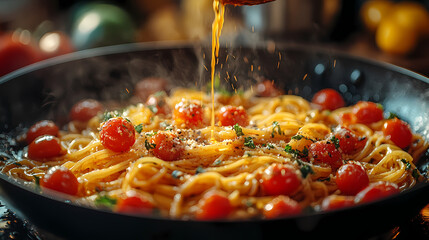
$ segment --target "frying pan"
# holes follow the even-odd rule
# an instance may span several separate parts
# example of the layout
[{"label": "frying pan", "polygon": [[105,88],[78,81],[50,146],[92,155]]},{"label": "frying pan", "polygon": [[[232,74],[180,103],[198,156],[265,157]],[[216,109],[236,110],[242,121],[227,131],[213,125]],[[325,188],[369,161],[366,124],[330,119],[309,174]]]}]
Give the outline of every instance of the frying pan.
[{"label": "frying pan", "polygon": [[[330,212],[306,212],[296,217],[267,220],[253,219],[241,220],[203,221],[168,219],[155,216],[146,217],[125,215],[80,205],[63,196],[41,195],[37,189],[0,174],[0,196],[19,214],[40,228],[62,237],[73,239],[142,239],[260,239],[279,237],[359,239],[385,232],[413,216],[429,202],[429,183],[422,183],[411,189],[383,200]],[[128,103],[133,97],[133,88],[138,81],[149,76],[162,77],[175,86],[192,86],[203,89],[210,80],[210,49],[195,44],[161,43],[120,45],[83,51],[45,61],[19,70],[0,79],[0,155],[5,159],[20,155],[20,144],[7,137],[15,135],[36,121],[43,119],[51,119],[59,123],[66,123],[69,110],[74,103],[84,98],[94,98],[104,101],[114,100],[118,105]],[[235,75],[239,81],[229,79],[224,86],[247,87],[263,78],[273,80],[287,93],[300,95],[309,100],[317,90],[329,87],[340,91],[349,105],[361,99],[382,103],[386,112],[393,112],[408,122],[414,130],[429,140],[429,80],[423,76],[398,67],[311,46],[294,44],[277,44],[274,49],[271,44],[251,47],[221,48],[218,66],[222,79]],[[417,166],[426,174],[429,154],[425,153]]]}]

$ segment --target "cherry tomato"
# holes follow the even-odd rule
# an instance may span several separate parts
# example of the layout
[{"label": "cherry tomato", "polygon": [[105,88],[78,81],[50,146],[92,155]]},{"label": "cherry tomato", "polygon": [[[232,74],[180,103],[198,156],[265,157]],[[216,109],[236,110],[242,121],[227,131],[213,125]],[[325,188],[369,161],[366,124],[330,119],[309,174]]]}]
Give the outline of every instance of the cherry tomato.
[{"label": "cherry tomato", "polygon": [[146,147],[157,157],[165,161],[173,161],[178,159],[184,151],[184,147],[182,143],[174,134],[166,132],[159,132],[153,136],[149,139],[149,143]]},{"label": "cherry tomato", "polygon": [[112,118],[107,121],[103,123],[100,133],[100,139],[104,147],[116,152],[124,152],[129,150],[133,145],[135,141],[135,130],[133,124],[129,121],[125,119],[120,117],[115,117],[117,118]]},{"label": "cherry tomato", "polygon": [[196,218],[199,220],[210,220],[223,219],[229,216],[233,209],[233,208],[228,198],[221,193],[213,190],[205,194],[198,204],[199,208],[196,213]]},{"label": "cherry tomato", "polygon": [[177,104],[176,105],[173,114],[174,122],[175,120],[176,125],[180,126],[183,125],[186,127],[190,128],[194,128],[198,127],[202,125],[204,112],[202,106],[199,104],[195,102],[187,101],[184,100]]},{"label": "cherry tomato", "polygon": [[59,136],[59,129],[53,121],[47,120],[43,120],[36,123],[30,127],[27,133],[26,139],[27,143],[31,143],[35,139],[40,136],[45,135]]},{"label": "cherry tomato", "polygon": [[103,111],[103,106],[99,101],[92,99],[86,99],[78,102],[74,105],[73,106],[70,111],[70,116],[71,120],[79,121],[84,122],[88,121],[99,113]]},{"label": "cherry tomato", "polygon": [[292,216],[300,214],[302,210],[301,206],[294,200],[286,196],[280,195],[272,200],[267,204],[264,207],[263,213],[265,217],[265,218],[270,219],[281,217]]},{"label": "cherry tomato", "polygon": [[334,210],[343,208],[348,207],[355,206],[354,197],[348,196],[331,195],[324,199],[321,204],[321,210],[325,210],[323,211],[330,210]]},{"label": "cherry tomato", "polygon": [[355,116],[358,123],[368,124],[379,121],[383,119],[383,110],[380,106],[375,103],[371,102],[360,101],[354,106],[353,107],[352,111]]},{"label": "cherry tomato", "polygon": [[30,159],[39,160],[45,160],[53,157],[60,156],[62,152],[62,148],[60,142],[60,141],[57,137],[50,135],[44,135],[37,137],[33,142],[32,141],[28,147],[28,156]]},{"label": "cherry tomato", "polygon": [[340,115],[339,122],[341,125],[345,125],[346,126],[352,124],[356,122],[356,116],[351,112],[345,112]]},{"label": "cherry tomato", "polygon": [[274,97],[278,96],[282,94],[282,91],[280,90],[275,86],[273,81],[268,80],[264,80],[256,85],[256,92],[257,96],[264,97]]},{"label": "cherry tomato", "polygon": [[218,112],[219,125],[222,126],[232,126],[236,124],[240,125],[241,126],[247,126],[249,123],[249,119],[247,114],[245,110],[242,106],[238,107],[232,106],[225,106],[221,108],[219,114]]},{"label": "cherry tomato", "polygon": [[369,185],[369,178],[364,168],[360,165],[353,163],[349,163],[341,166],[338,170],[336,174],[336,183],[339,189],[343,194],[348,195],[355,195],[364,188]]},{"label": "cherry tomato", "polygon": [[51,168],[50,168],[43,178],[40,180],[40,184],[42,187],[51,189],[60,192],[71,195],[75,195],[78,193],[79,183],[77,179],[73,173],[68,169],[64,167],[60,166],[56,166]]},{"label": "cherry tomato", "polygon": [[74,48],[69,37],[63,32],[59,31],[55,31],[57,32],[49,32],[44,34],[39,41],[39,49],[41,50],[42,58],[46,59],[65,54],[70,53],[74,51]]},{"label": "cherry tomato", "polygon": [[405,148],[411,144],[413,135],[411,130],[408,124],[405,122],[396,118],[394,118],[386,121],[383,126],[383,133],[385,137],[393,141],[397,146],[401,148]]},{"label": "cherry tomato", "polygon": [[321,164],[321,163],[330,165],[332,169],[336,169],[342,165],[342,161],[341,154],[339,150],[332,141],[326,140],[322,141],[319,141],[311,144],[309,148],[309,155],[313,158],[315,163],[317,164]]},{"label": "cherry tomato", "polygon": [[383,198],[387,197],[394,194],[399,193],[399,189],[397,185],[394,183],[379,181],[380,182],[373,183],[368,186],[358,193],[355,198],[355,203],[364,203],[374,201]]},{"label": "cherry tomato", "polygon": [[366,138],[361,138],[356,135],[353,131],[345,127],[340,127],[336,129],[335,130],[334,136],[338,139],[340,148],[343,153],[346,154],[351,154],[362,148],[365,144],[366,142]]},{"label": "cherry tomato", "polygon": [[170,111],[166,101],[165,98],[167,96],[165,92],[161,91],[163,92],[158,92],[149,96],[146,102],[146,105],[156,114],[166,114]]},{"label": "cherry tomato", "polygon": [[329,89],[323,89],[319,91],[314,95],[311,102],[319,106],[320,106],[321,110],[327,110],[332,111],[334,110],[345,106],[345,102],[343,98],[336,90],[327,88]]},{"label": "cherry tomato", "polygon": [[301,180],[296,171],[296,170],[291,167],[284,165],[277,164],[273,164],[266,169],[262,177],[262,187],[265,194],[270,195],[287,195],[289,196],[293,194],[298,190],[301,185]]},{"label": "cherry tomato", "polygon": [[[21,41],[22,38],[16,34],[6,34],[0,38],[0,76],[4,75],[25,66],[36,62],[40,59],[37,51],[35,47],[33,47],[30,41]],[[30,36],[25,37],[30,39]]]},{"label": "cherry tomato", "polygon": [[143,196],[139,195],[133,191],[128,191],[124,197],[120,198],[119,199],[116,206],[116,211],[118,212],[132,214],[142,214],[146,215],[151,213],[154,207],[152,203]]}]

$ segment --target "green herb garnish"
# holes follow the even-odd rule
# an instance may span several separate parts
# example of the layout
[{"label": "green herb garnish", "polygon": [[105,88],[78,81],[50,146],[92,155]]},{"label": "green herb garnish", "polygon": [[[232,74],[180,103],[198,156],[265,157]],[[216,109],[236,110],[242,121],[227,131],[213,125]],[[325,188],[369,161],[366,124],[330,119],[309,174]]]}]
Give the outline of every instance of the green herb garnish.
[{"label": "green herb garnish", "polygon": [[117,201],[117,200],[107,195],[99,195],[94,201],[96,205],[102,206],[110,208],[112,208],[116,205]]},{"label": "green herb garnish", "polygon": [[332,142],[335,146],[336,149],[340,148],[339,139],[337,137],[333,136],[330,138],[330,142],[331,140]]},{"label": "green herb garnish", "polygon": [[406,168],[406,170],[409,170],[411,168],[411,164],[407,161],[405,159],[401,159],[401,161],[405,164]]},{"label": "green herb garnish", "polygon": [[245,139],[244,146],[248,147],[252,149],[255,149],[256,147],[255,145],[252,137],[245,137]]},{"label": "green herb garnish", "polygon": [[139,124],[135,126],[136,133],[137,132],[140,134],[143,129],[143,124]]},{"label": "green herb garnish", "polygon": [[284,134],[283,133],[279,124],[277,121],[274,121],[272,125],[273,127],[271,134],[271,137],[274,138],[274,134],[276,133],[280,135]]},{"label": "green herb garnish", "polygon": [[233,127],[233,128],[236,133],[237,137],[243,136],[244,134],[241,127],[237,124],[236,123]]},{"label": "green herb garnish", "polygon": [[310,168],[312,167],[306,164],[304,164],[300,169],[301,173],[303,178],[306,178],[308,174],[314,174],[314,172],[312,168]]},{"label": "green herb garnish", "polygon": [[148,151],[152,149],[155,149],[156,148],[156,144],[152,143],[148,143],[150,142],[147,140],[145,140],[145,146]]}]

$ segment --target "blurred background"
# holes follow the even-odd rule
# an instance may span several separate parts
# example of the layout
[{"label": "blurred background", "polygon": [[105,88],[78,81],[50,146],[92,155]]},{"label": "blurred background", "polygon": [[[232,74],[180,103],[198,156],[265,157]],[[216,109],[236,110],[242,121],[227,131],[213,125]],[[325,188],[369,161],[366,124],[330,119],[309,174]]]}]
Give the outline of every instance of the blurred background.
[{"label": "blurred background", "polygon": [[[0,76],[26,65],[49,58],[75,51],[104,46],[135,42],[168,41],[203,41],[210,45],[211,25],[214,17],[211,0],[114,0],[108,1],[60,0],[0,0]],[[279,42],[288,41],[318,45],[399,65],[425,75],[429,75],[429,15],[428,11],[429,0],[413,1],[373,0],[278,0],[264,5],[239,7],[227,6],[225,24],[221,39],[224,44],[250,44],[264,41]]]}]

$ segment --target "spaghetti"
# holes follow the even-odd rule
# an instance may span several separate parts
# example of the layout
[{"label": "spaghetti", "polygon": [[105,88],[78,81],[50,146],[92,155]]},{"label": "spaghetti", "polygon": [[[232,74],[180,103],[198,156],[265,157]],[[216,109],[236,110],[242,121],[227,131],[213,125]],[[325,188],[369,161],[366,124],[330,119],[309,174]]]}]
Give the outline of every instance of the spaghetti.
[{"label": "spaghetti", "polygon": [[[415,166],[416,161],[429,145],[419,134],[412,134],[411,144],[402,150],[383,133],[383,125],[390,120],[383,119],[370,123],[361,123],[347,120],[357,105],[339,108],[332,111],[320,110],[313,104],[298,96],[282,95],[275,97],[257,97],[251,92],[245,92],[237,102],[237,96],[216,96],[214,107],[218,121],[213,130],[210,125],[211,107],[211,96],[191,89],[177,89],[169,95],[159,94],[158,105],[141,104],[131,105],[120,111],[109,112],[92,118],[88,122],[72,121],[58,135],[63,150],[58,156],[40,159],[24,158],[14,163],[3,163],[2,173],[33,183],[38,179],[43,179],[51,167],[60,166],[70,170],[80,183],[76,194],[78,201],[98,205],[100,199],[107,199],[112,202],[113,210],[118,210],[118,205],[131,194],[147,204],[142,207],[133,203],[127,204],[127,213],[151,214],[155,208],[157,213],[167,217],[189,219],[240,218],[263,217],[267,218],[297,214],[307,207],[320,208],[325,200],[335,196],[339,199],[352,199],[353,204],[360,204],[356,199],[360,193],[344,194],[345,190],[339,188],[338,175],[344,165],[353,164],[362,168],[369,181],[369,185],[381,182],[395,185],[399,191],[413,187],[418,181],[426,181]],[[125,151],[114,151],[106,147],[100,136],[109,119],[124,119],[135,127],[135,142]],[[316,148],[319,143],[335,145],[332,155],[338,151],[340,155],[339,165],[322,159]],[[222,116],[237,116],[239,108],[248,119],[247,125],[233,124],[226,126]],[[341,139],[344,128],[348,131],[345,139],[356,137],[351,149],[346,148]],[[194,110],[201,116],[197,123],[189,122],[196,118],[195,113],[188,121],[184,112]],[[288,206],[287,210],[274,215],[269,211],[280,207],[279,202]],[[226,106],[236,107],[226,115],[220,114]],[[287,181],[286,186],[278,185],[278,181]],[[209,205],[210,200],[215,203],[215,207]],[[137,211],[138,208],[152,211]],[[174,109],[165,112],[160,109]],[[173,159],[166,159],[177,154]],[[324,152],[331,151],[325,147]]]}]

